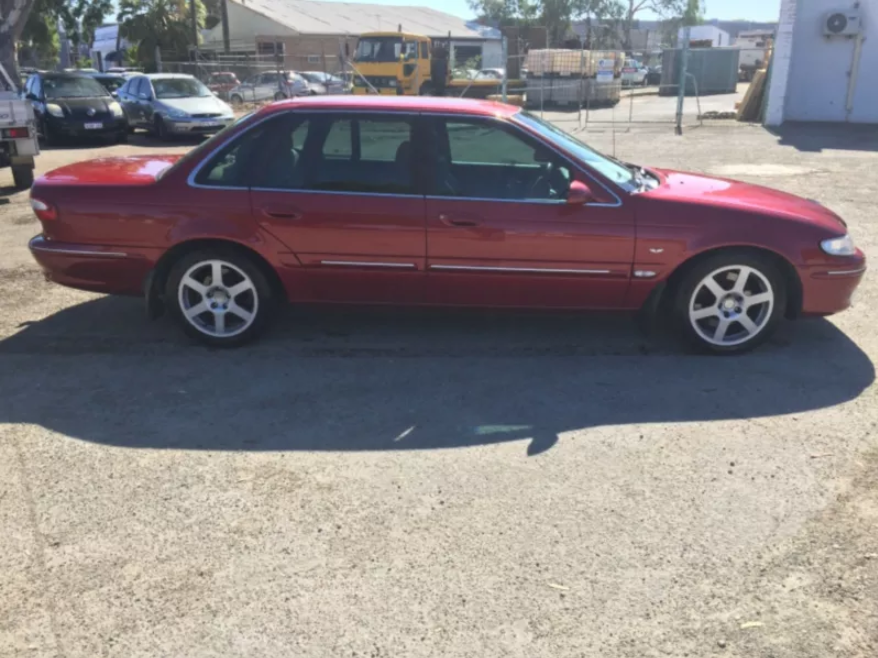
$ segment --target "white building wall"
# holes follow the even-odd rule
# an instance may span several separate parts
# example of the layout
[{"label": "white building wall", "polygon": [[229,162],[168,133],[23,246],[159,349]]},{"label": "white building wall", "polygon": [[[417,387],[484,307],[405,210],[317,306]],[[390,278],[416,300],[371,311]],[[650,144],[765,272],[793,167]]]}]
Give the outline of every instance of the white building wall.
[{"label": "white building wall", "polygon": [[[729,34],[715,26],[711,25],[690,26],[690,41],[695,40],[710,40],[713,47],[725,47],[731,45],[731,38]],[[684,35],[684,28],[680,28],[678,35],[678,42],[682,42]]]},{"label": "white building wall", "polygon": [[[281,24],[235,2],[228,2],[227,6],[229,21],[230,40],[234,48],[235,42],[245,42],[249,44],[255,44],[256,37],[261,35],[268,36],[286,36],[293,35],[297,33]],[[207,31],[203,34],[203,42],[212,46],[223,41],[222,23]]]},{"label": "white building wall", "polygon": [[878,68],[878,0],[860,0],[860,11],[864,38],[850,113],[846,107],[849,84],[854,63],[855,39],[839,37],[826,38],[823,34],[824,17],[828,11],[839,8],[848,9],[854,2],[828,3],[824,0],[783,0],[770,87],[766,124],[777,125],[785,121],[822,121],[831,122],[878,123],[878,85],[875,81]]}]

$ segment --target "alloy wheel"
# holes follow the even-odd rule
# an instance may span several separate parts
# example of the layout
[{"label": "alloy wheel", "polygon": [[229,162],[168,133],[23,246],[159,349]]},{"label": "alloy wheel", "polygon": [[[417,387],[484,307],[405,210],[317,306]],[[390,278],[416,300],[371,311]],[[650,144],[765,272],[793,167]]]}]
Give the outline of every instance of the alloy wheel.
[{"label": "alloy wheel", "polygon": [[178,287],[178,298],[183,317],[194,328],[205,335],[216,338],[229,338],[240,335],[253,324],[259,311],[259,296],[254,282],[244,271],[232,263],[222,260],[204,260],[190,267],[183,276]]},{"label": "alloy wheel", "polygon": [[714,346],[729,347],[745,344],[764,330],[771,317],[775,302],[775,295],[769,279],[756,268],[743,265],[727,265],[708,274],[695,288],[688,305],[689,322],[701,339]]}]

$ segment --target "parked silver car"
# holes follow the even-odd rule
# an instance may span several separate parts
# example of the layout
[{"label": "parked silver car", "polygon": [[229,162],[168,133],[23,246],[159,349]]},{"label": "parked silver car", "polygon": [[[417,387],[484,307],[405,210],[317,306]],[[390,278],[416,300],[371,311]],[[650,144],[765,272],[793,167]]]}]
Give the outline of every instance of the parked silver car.
[{"label": "parked silver car", "polygon": [[192,76],[179,74],[151,74],[134,76],[117,90],[118,100],[122,105],[131,128],[144,128],[165,139],[174,135],[216,133],[234,121],[234,112],[230,106],[218,98],[201,82]]},{"label": "parked silver car", "polygon": [[324,72],[314,71],[304,71],[299,74],[305,79],[309,86],[312,95],[334,94],[342,94],[347,93],[348,87],[344,81],[339,77]]},{"label": "parked silver car", "polygon": [[247,102],[256,102],[270,100],[280,100],[286,98],[311,95],[308,83],[301,76],[294,72],[286,71],[278,72],[274,71],[261,73],[252,76],[229,91],[229,99],[233,106],[237,106]]}]

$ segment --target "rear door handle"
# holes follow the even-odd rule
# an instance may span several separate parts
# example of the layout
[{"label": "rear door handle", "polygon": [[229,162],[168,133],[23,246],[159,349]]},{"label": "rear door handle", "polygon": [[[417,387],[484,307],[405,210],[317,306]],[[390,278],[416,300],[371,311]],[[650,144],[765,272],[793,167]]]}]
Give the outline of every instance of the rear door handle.
[{"label": "rear door handle", "polygon": [[439,215],[439,221],[448,226],[455,227],[475,227],[481,225],[481,222],[474,218],[463,216],[455,216],[443,213]]},{"label": "rear door handle", "polygon": [[271,218],[293,220],[301,219],[302,215],[300,211],[290,208],[264,208],[262,211],[264,215]]}]

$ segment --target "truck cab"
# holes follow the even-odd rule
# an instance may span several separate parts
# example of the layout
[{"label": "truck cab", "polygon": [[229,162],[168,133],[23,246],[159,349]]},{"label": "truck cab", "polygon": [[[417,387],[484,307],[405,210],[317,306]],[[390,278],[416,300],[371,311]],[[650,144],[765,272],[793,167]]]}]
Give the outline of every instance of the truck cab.
[{"label": "truck cab", "polygon": [[353,65],[355,70],[353,94],[410,95],[430,94],[433,87],[431,75],[432,47],[431,39],[424,36],[400,32],[378,32],[361,35],[353,59]]}]

